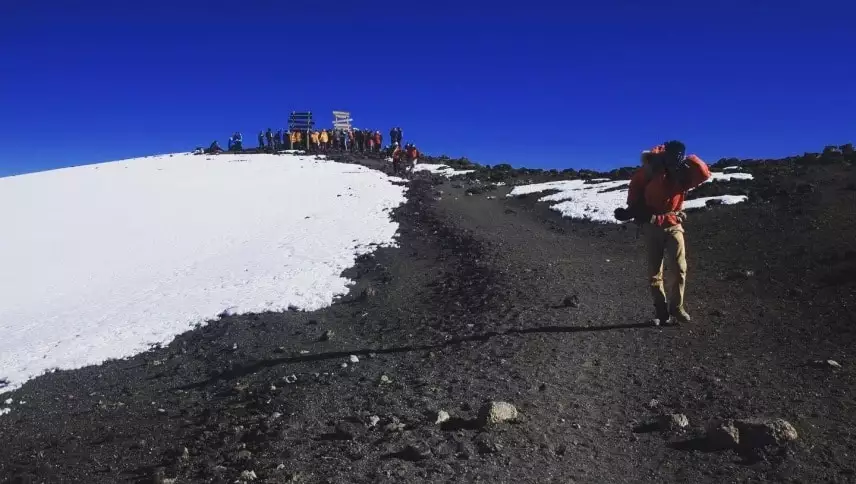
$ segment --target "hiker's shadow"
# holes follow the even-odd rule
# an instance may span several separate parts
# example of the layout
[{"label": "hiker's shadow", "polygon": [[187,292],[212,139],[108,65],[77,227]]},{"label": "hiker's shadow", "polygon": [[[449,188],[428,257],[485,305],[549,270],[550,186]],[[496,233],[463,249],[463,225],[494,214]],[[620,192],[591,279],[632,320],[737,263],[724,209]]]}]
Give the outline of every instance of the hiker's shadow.
[{"label": "hiker's shadow", "polygon": [[229,380],[242,377],[266,368],[282,365],[346,358],[352,355],[360,356],[404,353],[416,351],[428,351],[441,349],[469,342],[485,342],[500,336],[506,336],[551,333],[573,333],[652,328],[651,323],[629,323],[623,324],[596,326],[546,326],[520,329],[514,328],[504,331],[493,331],[480,334],[452,338],[441,343],[373,349],[360,349],[330,352],[259,360],[246,365],[237,367],[212,378],[182,386],[177,389],[185,390],[204,387],[218,380]]}]

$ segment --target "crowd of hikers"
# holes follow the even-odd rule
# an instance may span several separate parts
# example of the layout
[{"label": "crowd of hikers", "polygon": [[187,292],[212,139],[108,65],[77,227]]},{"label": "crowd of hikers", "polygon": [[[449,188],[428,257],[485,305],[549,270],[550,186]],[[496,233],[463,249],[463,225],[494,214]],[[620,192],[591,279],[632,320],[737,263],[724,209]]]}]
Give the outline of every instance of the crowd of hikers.
[{"label": "crowd of hikers", "polygon": [[[366,154],[371,153],[385,154],[392,158],[393,170],[396,174],[411,170],[418,160],[419,152],[413,142],[402,146],[403,136],[401,127],[395,127],[389,130],[389,145],[384,146],[384,137],[379,130],[351,129],[292,130],[292,131],[280,129],[275,131],[269,128],[265,131],[259,131],[257,138],[258,147],[254,151],[266,153],[295,150],[318,154],[337,152],[345,152]],[[231,152],[244,152],[243,139],[241,132],[235,132],[228,139],[227,150],[223,150],[215,139],[206,151],[198,148],[198,152],[210,153]],[[408,166],[402,165],[405,160]]]}]

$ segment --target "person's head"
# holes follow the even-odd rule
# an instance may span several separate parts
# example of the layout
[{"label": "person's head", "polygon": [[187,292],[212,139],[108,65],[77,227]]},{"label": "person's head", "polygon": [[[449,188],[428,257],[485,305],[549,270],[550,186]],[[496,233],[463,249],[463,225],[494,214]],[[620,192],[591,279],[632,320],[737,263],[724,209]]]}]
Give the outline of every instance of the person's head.
[{"label": "person's head", "polygon": [[685,144],[677,140],[671,140],[664,143],[664,153],[665,155],[664,160],[668,168],[674,168],[680,165],[684,161],[686,150]]}]

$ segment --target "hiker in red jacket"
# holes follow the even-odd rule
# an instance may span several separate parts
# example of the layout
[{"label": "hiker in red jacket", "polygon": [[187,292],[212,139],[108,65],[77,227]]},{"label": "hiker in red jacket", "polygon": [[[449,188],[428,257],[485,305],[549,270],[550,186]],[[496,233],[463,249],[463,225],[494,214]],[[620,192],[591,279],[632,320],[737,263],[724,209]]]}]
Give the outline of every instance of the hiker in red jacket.
[{"label": "hiker in red jacket", "polygon": [[[642,160],[643,166],[636,171],[630,181],[627,201],[628,209],[616,209],[616,218],[620,220],[635,219],[643,228],[647,253],[647,277],[656,312],[657,323],[666,323],[671,315],[677,323],[689,323],[691,319],[684,306],[684,299],[687,269],[683,223],[687,217],[682,208],[687,192],[708,180],[711,176],[708,166],[696,155],[685,156],[685,145],[679,141],[670,141],[643,153]],[[665,264],[665,291],[663,286]]]},{"label": "hiker in red jacket", "polygon": [[401,158],[403,153],[398,143],[394,143],[394,148],[391,157],[392,157],[393,171],[394,174],[398,174],[401,170]]}]

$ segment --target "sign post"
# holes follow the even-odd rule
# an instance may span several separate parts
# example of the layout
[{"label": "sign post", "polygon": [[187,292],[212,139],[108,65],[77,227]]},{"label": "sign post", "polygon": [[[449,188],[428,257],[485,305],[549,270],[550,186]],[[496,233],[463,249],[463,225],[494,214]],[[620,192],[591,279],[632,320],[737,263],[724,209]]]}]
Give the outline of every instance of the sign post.
[{"label": "sign post", "polygon": [[[314,126],[314,121],[311,112],[298,112],[292,111],[289,117],[288,125],[290,134],[296,131],[302,132],[302,142],[305,143],[306,151],[308,151],[309,136]],[[292,150],[297,148],[292,146]]]}]

